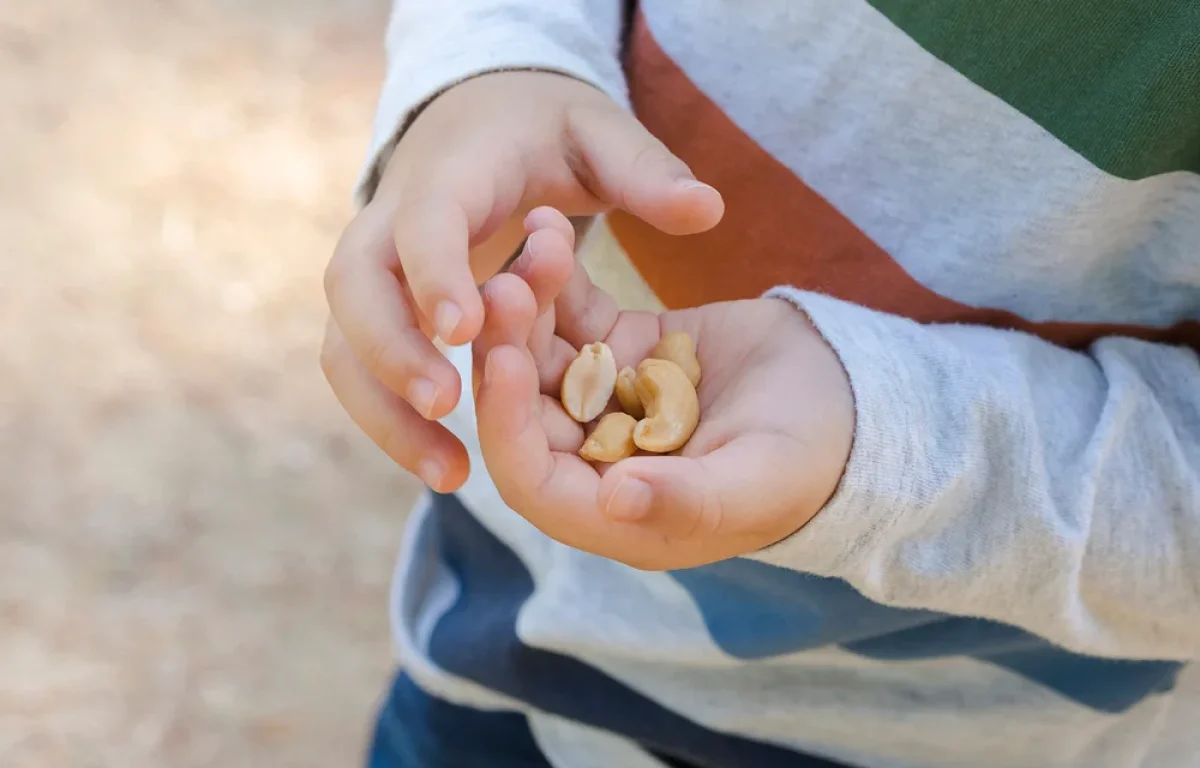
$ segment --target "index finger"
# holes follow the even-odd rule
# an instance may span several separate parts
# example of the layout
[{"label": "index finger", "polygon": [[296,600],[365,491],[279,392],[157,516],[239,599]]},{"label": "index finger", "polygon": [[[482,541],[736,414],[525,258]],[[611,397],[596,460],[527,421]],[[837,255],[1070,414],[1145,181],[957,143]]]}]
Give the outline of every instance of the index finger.
[{"label": "index finger", "polygon": [[482,327],[484,310],[469,263],[470,221],[460,202],[447,193],[431,192],[415,199],[401,200],[393,217],[393,236],[404,279],[419,310],[431,324],[443,342],[455,346],[472,341]]}]

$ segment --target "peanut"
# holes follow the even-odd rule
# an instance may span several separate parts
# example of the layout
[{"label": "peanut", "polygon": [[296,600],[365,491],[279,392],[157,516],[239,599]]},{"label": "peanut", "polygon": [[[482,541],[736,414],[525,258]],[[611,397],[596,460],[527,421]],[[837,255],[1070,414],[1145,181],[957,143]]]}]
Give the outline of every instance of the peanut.
[{"label": "peanut", "polygon": [[596,342],[583,347],[568,368],[564,376],[561,389],[561,401],[566,411],[572,418],[581,423],[591,422],[603,412],[613,394],[617,376],[615,360],[610,348],[602,342]]},{"label": "peanut", "polygon": [[637,420],[625,413],[613,412],[602,417],[579,451],[581,457],[589,461],[612,463],[631,456],[637,451],[633,436]]},{"label": "peanut", "polygon": [[684,370],[677,364],[668,360],[649,358],[638,365],[635,385],[638,396],[645,410],[645,418],[638,422],[634,431],[634,442],[639,449],[654,453],[667,453],[683,446],[690,439],[699,422],[699,402],[696,390]]}]

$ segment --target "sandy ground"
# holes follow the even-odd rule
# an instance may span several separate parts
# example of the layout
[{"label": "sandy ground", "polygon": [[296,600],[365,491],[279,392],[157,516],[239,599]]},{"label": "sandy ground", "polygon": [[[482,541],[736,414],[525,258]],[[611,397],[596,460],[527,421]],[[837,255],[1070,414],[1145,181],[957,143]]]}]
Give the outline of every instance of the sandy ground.
[{"label": "sandy ground", "polygon": [[[379,46],[387,0],[0,0],[0,567],[0,764],[7,768],[357,766],[373,709],[392,665],[384,602],[403,516],[418,488],[359,435],[337,407],[317,369],[317,348],[325,316],[319,275],[350,209],[349,192],[361,161],[382,64]],[[602,280],[630,297],[644,290],[618,257],[606,252],[590,256]]]}]

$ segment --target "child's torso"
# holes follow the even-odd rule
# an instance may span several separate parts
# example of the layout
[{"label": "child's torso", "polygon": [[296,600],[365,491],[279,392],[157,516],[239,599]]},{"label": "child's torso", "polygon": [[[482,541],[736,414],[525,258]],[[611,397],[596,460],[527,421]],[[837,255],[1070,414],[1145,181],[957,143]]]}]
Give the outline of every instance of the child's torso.
[{"label": "child's torso", "polygon": [[[624,215],[609,223],[651,287],[670,308],[752,296],[785,282],[929,322],[969,322],[1019,328],[1074,347],[1111,332],[1200,346],[1200,5],[1188,0],[873,0],[686,0],[643,0],[632,25],[627,63],[634,106],[649,128],[727,198],[727,217],[713,233],[669,238]],[[964,618],[891,609],[869,602],[844,584],[738,560],[678,573],[646,574],[557,545],[504,507],[481,465],[468,397],[448,422],[472,450],[473,475],[460,497],[470,514],[445,498],[418,517],[395,605],[397,625],[417,672],[435,689],[442,672],[541,711],[682,750],[713,767],[791,765],[776,743],[874,766],[1185,766],[1197,749],[1188,724],[1200,711],[1196,673],[1175,663],[1098,660],[1067,653],[1019,629]],[[455,350],[467,376],[469,355]]]}]

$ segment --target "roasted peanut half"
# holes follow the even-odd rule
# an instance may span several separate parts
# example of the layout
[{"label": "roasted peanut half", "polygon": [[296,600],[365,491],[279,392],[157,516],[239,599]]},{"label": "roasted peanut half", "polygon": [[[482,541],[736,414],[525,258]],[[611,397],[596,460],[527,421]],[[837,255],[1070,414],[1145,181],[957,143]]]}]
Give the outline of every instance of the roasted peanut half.
[{"label": "roasted peanut half", "polygon": [[648,452],[666,453],[680,448],[690,439],[699,422],[699,402],[695,388],[682,368],[673,361],[651,358],[638,365],[635,385],[646,414],[634,429],[634,441],[637,447]]},{"label": "roasted peanut half", "polygon": [[633,436],[637,420],[625,413],[613,412],[602,417],[579,451],[581,457],[589,461],[612,463],[631,456],[637,451]]},{"label": "roasted peanut half", "polygon": [[636,376],[635,370],[630,367],[625,367],[618,374],[615,386],[615,393],[623,411],[638,421],[645,416],[645,410],[637,393],[635,384]]},{"label": "roasted peanut half", "polygon": [[695,342],[687,332],[672,332],[664,334],[647,358],[666,360],[673,362],[681,368],[687,376],[693,387],[697,387],[701,377],[701,369],[696,355]]},{"label": "roasted peanut half", "polygon": [[612,396],[617,376],[615,360],[610,348],[602,342],[596,342],[583,347],[565,373],[561,389],[561,401],[568,414],[579,423],[591,422],[602,413]]}]

